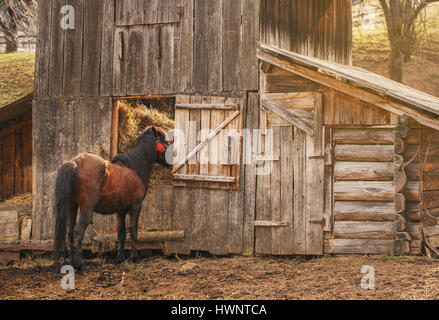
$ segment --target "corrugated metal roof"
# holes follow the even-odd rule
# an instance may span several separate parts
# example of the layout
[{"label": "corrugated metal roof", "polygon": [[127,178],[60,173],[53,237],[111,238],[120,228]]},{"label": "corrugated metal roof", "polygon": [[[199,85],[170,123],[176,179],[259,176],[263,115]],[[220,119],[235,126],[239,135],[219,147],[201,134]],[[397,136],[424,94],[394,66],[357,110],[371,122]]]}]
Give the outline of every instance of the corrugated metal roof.
[{"label": "corrugated metal roof", "polygon": [[14,118],[32,110],[32,106],[33,92],[13,102],[6,105],[0,107],[0,123],[3,123]]}]

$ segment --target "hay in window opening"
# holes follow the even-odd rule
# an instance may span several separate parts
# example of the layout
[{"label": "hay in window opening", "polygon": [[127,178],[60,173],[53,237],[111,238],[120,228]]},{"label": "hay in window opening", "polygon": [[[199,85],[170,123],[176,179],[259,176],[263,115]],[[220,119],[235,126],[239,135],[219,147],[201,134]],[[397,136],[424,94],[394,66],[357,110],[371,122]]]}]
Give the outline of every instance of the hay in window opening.
[{"label": "hay in window opening", "polygon": [[[119,100],[119,127],[118,150],[119,154],[124,153],[131,149],[134,145],[137,138],[143,130],[149,126],[154,126],[162,128],[167,131],[173,129],[175,125],[175,113],[174,109],[175,101],[174,97],[165,99],[143,100]],[[150,185],[157,185],[170,184],[172,176],[171,172],[173,168],[166,168],[158,165],[154,167],[151,176]]]},{"label": "hay in window opening", "polygon": [[5,200],[4,202],[5,204],[16,205],[23,205],[21,204],[27,205],[31,205],[33,201],[33,197],[32,193],[22,193],[24,194],[17,195]]}]

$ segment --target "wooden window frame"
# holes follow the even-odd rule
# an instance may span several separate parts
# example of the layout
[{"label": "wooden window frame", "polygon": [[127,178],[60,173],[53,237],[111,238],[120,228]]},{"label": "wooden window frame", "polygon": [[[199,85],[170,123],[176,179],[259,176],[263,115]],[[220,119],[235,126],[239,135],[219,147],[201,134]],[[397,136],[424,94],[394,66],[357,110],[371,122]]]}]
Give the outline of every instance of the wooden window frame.
[{"label": "wooden window frame", "polygon": [[[240,171],[242,159],[243,140],[241,136],[233,142],[228,141],[228,152],[230,159],[236,159],[238,163],[218,164],[205,164],[197,160],[196,164],[190,164],[189,161],[195,157],[199,160],[202,153],[206,156],[210,157],[210,154],[206,155],[206,150],[212,141],[219,136],[223,139],[222,133],[224,129],[236,130],[241,134],[243,123],[243,112],[244,100],[237,98],[209,97],[178,95],[176,99],[176,120],[175,129],[179,129],[186,133],[191,129],[182,122],[195,116],[198,122],[196,137],[201,130],[210,129],[209,134],[198,141],[189,141],[186,135],[184,145],[188,149],[184,151],[184,158],[178,155],[179,142],[175,141],[173,177],[173,186],[200,188],[217,189],[224,189],[228,190],[239,189],[240,183]],[[212,120],[213,111],[215,114],[215,120]],[[233,151],[238,153],[232,155]],[[237,144],[233,147],[232,143]]]}]

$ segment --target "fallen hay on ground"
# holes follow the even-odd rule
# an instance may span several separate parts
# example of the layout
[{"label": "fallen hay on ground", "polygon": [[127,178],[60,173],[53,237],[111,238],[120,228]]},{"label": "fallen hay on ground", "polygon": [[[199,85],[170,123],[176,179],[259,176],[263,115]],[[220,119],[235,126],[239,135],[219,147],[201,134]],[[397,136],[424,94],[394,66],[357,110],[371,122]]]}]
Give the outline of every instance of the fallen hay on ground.
[{"label": "fallen hay on ground", "polygon": [[[437,299],[439,295],[439,261],[421,257],[358,256],[347,256],[325,257],[313,259],[268,257],[182,258],[176,259],[161,257],[149,257],[138,263],[126,262],[120,265],[114,265],[112,258],[102,258],[86,261],[86,273],[75,275],[76,290],[64,291],[59,284],[61,276],[58,269],[51,268],[52,261],[48,260],[29,261],[25,259],[8,267],[0,267],[0,299],[10,300],[15,299],[89,299],[189,299],[242,299],[246,300],[261,299],[340,299],[344,300],[357,299],[373,300],[392,299]],[[375,290],[364,290],[361,286],[362,279],[365,275],[360,272],[365,265],[373,266],[375,270]]]}]

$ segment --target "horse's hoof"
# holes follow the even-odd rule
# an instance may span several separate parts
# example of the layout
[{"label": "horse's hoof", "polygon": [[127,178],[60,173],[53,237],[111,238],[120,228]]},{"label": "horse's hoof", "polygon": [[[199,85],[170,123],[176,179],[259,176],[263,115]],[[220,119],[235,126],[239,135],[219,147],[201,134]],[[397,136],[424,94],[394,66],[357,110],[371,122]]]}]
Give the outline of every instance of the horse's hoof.
[{"label": "horse's hoof", "polygon": [[86,268],[84,264],[80,264],[79,266],[75,267],[76,272],[77,274],[81,274],[85,272],[86,270]]},{"label": "horse's hoof", "polygon": [[139,260],[139,256],[136,250],[135,252],[131,252],[130,257],[130,261],[134,262],[138,262]]},{"label": "horse's hoof", "polygon": [[122,264],[125,260],[125,258],[123,257],[118,257],[120,256],[116,257],[115,264],[117,265]]}]

